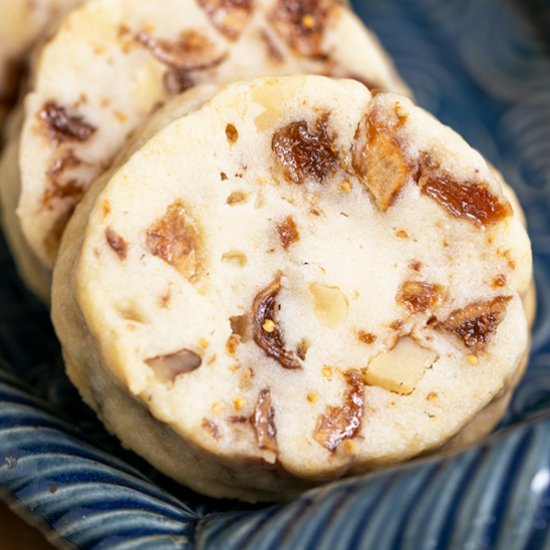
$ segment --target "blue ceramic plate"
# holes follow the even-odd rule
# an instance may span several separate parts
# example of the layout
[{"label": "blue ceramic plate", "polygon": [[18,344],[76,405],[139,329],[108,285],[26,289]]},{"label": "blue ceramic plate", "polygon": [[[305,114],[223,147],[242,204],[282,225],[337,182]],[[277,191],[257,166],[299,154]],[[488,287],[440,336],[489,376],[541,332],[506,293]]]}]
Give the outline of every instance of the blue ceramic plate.
[{"label": "blue ceramic plate", "polygon": [[529,368],[513,399],[504,421],[487,441],[459,455],[426,459],[362,478],[346,480],[306,494],[289,504],[248,508],[238,503],[207,499],[171,483],[132,454],[123,451],[82,404],[64,376],[59,353],[46,310],[22,289],[4,244],[0,243],[0,384],[0,494],[15,503],[20,512],[37,524],[57,546],[102,549],[212,548],[249,549],[308,548],[322,549],[369,548],[550,549],[550,7],[546,0],[356,0],[356,12],[379,34],[420,103],[462,134],[504,173],[525,206],[534,248],[539,307]]}]

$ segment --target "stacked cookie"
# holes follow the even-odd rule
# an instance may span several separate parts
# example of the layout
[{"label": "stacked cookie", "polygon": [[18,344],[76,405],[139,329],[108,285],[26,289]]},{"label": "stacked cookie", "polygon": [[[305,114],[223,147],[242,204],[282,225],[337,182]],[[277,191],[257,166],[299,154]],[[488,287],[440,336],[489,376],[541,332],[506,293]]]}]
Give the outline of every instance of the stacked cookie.
[{"label": "stacked cookie", "polygon": [[221,83],[268,74],[320,73],[338,77],[353,77],[377,88],[407,91],[377,41],[348,8],[333,0],[292,2],[275,0],[236,1],[194,0],[182,4],[181,0],[97,0],[86,2],[67,17],[37,56],[30,92],[25,99],[25,113],[18,139],[19,152],[12,152],[11,158],[19,158],[18,174],[11,161],[4,162],[3,172],[12,174],[1,178],[6,221],[4,225],[23,279],[44,301],[49,298],[50,275],[64,228],[74,208],[92,181],[105,170],[128,138],[152,112],[171,97],[201,83]]},{"label": "stacked cookie", "polygon": [[181,4],[169,1],[90,0],[70,14],[41,53],[20,125],[20,134],[4,155],[2,173],[6,227],[20,265],[41,264],[43,279],[21,266],[28,282],[46,296],[49,272],[53,269],[52,315],[70,378],[110,431],[166,474],[204,494],[255,501],[276,500],[339,477],[361,473],[442,448],[457,448],[486,435],[496,423],[525,365],[529,341],[526,309],[531,310],[531,249],[518,206],[493,169],[455,133],[398,92],[407,92],[372,37],[342,3],[325,0],[206,1]]}]

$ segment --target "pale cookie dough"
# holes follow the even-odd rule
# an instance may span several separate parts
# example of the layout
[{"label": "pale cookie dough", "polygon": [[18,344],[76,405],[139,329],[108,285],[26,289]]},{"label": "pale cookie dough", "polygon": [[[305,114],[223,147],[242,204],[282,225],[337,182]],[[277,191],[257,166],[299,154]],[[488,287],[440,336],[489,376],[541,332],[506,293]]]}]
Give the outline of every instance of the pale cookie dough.
[{"label": "pale cookie dough", "polygon": [[213,496],[258,500],[285,499],[314,484],[392,464],[440,448],[471,423],[515,381],[528,347],[528,327],[521,299],[531,282],[531,251],[526,231],[485,161],[453,132],[404,97],[389,93],[372,95],[358,82],[303,76],[231,84],[202,107],[171,123],[95,184],[68,226],[54,275],[52,313],[71,379],[113,433],[162,471],[194,489]]},{"label": "pale cookie dough", "polygon": [[[408,93],[378,41],[344,3],[334,0],[241,0],[237,1],[197,0],[91,0],[70,14],[40,53],[33,76],[33,88],[25,102],[25,117],[21,138],[19,158],[21,176],[20,195],[17,212],[21,229],[33,252],[47,270],[51,270],[65,224],[90,183],[107,168],[118,150],[138,126],[162,103],[175,94],[201,83],[220,83],[270,74],[315,73],[359,79],[373,87]],[[30,251],[15,249],[16,260]]]}]

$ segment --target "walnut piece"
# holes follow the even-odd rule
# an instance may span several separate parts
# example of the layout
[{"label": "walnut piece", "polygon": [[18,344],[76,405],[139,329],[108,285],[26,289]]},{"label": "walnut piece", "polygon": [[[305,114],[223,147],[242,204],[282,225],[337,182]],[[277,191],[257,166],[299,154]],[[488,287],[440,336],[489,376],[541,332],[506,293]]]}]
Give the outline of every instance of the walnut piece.
[{"label": "walnut piece", "polygon": [[275,413],[272,404],[270,389],[266,388],[260,392],[251,421],[254,429],[256,441],[259,448],[263,450],[267,450],[278,453],[277,432],[275,424]]},{"label": "walnut piece", "polygon": [[486,346],[491,336],[497,329],[504,316],[507,305],[512,298],[508,296],[500,296],[488,301],[480,301],[470,304],[464,308],[453,311],[446,320],[435,324],[434,329],[451,333],[458,337],[469,350],[476,352],[482,351]]},{"label": "walnut piece", "polygon": [[439,305],[442,299],[443,289],[441,285],[418,281],[405,281],[400,288],[396,298],[397,303],[404,305],[411,313],[423,313],[429,310],[432,310]]},{"label": "walnut piece", "polygon": [[168,207],[164,216],[155,223],[147,230],[146,241],[147,247],[152,254],[159,257],[189,279],[194,280],[200,272],[201,266],[201,261],[198,248],[199,244],[199,233],[194,221],[180,201],[176,201]]},{"label": "walnut piece", "polygon": [[65,108],[57,104],[53,101],[47,101],[38,114],[39,119],[46,124],[48,137],[53,141],[58,143],[68,141],[72,141],[83,142],[87,140],[95,133],[97,129],[86,121],[79,115],[69,114]]},{"label": "walnut piece", "polygon": [[253,313],[253,337],[256,344],[270,357],[276,360],[283,368],[290,369],[297,369],[301,368],[301,363],[297,355],[293,352],[285,349],[282,335],[276,319],[277,303],[277,297],[281,288],[280,275],[267,287],[259,293],[254,300],[252,309]]},{"label": "walnut piece", "polygon": [[203,8],[215,28],[231,40],[236,40],[244,29],[252,13],[253,9],[252,0],[198,0],[199,5]]},{"label": "walnut piece", "polygon": [[200,356],[194,352],[188,349],[183,349],[172,354],[162,355],[145,360],[145,363],[152,368],[157,379],[162,382],[173,382],[177,376],[191,372],[197,369],[201,366],[202,360]]},{"label": "walnut piece", "polygon": [[332,145],[327,128],[327,116],[318,119],[312,132],[309,132],[307,121],[299,121],[293,122],[275,132],[272,141],[272,148],[276,155],[286,177],[295,183],[302,184],[309,177],[321,182],[336,171],[338,163],[338,156]]},{"label": "walnut piece", "polygon": [[352,370],[345,373],[346,382],[349,388],[344,395],[344,405],[341,407],[328,407],[327,412],[319,417],[314,433],[314,440],[332,452],[334,452],[341,441],[354,438],[359,433],[363,416],[364,408],[364,398],[363,394],[364,386],[364,381],[359,371]]},{"label": "walnut piece", "polygon": [[313,283],[308,286],[313,299],[316,317],[323,326],[333,329],[342,324],[347,318],[349,307],[349,303],[346,296],[341,289],[335,286],[330,286]]},{"label": "walnut piece", "polygon": [[410,394],[422,378],[426,370],[436,361],[438,356],[436,352],[421,346],[409,337],[402,337],[392,349],[382,353],[371,359],[367,368],[363,370],[363,376],[366,383],[370,385],[381,387],[389,391],[404,395]]},{"label": "walnut piece", "polygon": [[352,164],[357,176],[372,195],[377,206],[383,213],[392,206],[403,187],[411,171],[405,159],[404,153],[399,145],[397,138],[393,135],[394,131],[386,125],[378,122],[376,112],[367,114],[359,123],[352,148]]}]

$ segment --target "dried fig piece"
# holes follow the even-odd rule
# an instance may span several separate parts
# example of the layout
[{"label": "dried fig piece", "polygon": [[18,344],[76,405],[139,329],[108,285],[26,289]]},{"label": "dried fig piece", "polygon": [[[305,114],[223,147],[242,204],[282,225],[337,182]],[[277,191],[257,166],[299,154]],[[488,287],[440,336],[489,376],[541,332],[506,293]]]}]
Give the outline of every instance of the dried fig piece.
[{"label": "dried fig piece", "polygon": [[47,101],[38,114],[39,119],[45,123],[47,130],[47,134],[50,139],[58,143],[69,141],[83,142],[87,140],[96,132],[96,128],[92,125],[84,120],[82,116],[74,114],[69,114],[65,108],[57,104],[53,101]]},{"label": "dried fig piece", "polygon": [[492,335],[497,329],[504,316],[507,305],[511,298],[508,296],[500,296],[488,301],[480,301],[470,304],[464,308],[453,311],[445,321],[437,322],[434,326],[435,330],[450,332],[459,338],[467,348],[476,352],[484,349]]},{"label": "dried fig piece", "polygon": [[127,255],[128,243],[109,226],[105,231],[106,240],[109,245],[119,257],[121,260],[126,259]]},{"label": "dried fig piece", "polygon": [[327,115],[318,119],[312,132],[309,131],[307,122],[302,120],[291,123],[275,132],[272,141],[272,147],[287,178],[297,184],[302,184],[309,177],[321,182],[336,171],[338,164],[338,157],[328,133],[327,124]]},{"label": "dried fig piece", "polygon": [[429,310],[433,310],[441,302],[443,290],[441,285],[418,281],[405,281],[400,288],[396,298],[397,303],[403,305],[412,313],[423,313]]},{"label": "dried fig piece", "polygon": [[161,258],[167,263],[172,266],[182,274],[192,280],[198,276],[201,266],[200,256],[198,248],[199,242],[199,232],[192,217],[186,211],[185,207],[180,201],[176,201],[168,207],[165,215],[147,230],[146,239],[146,246],[152,254]]},{"label": "dried fig piece", "polygon": [[217,53],[213,44],[207,37],[190,30],[183,33],[180,40],[176,42],[155,38],[143,31],[136,36],[136,41],[149,50],[158,61],[166,65],[169,69],[163,77],[164,87],[169,94],[178,94],[194,86],[192,75],[194,71],[208,70],[217,66],[225,60],[226,53]]},{"label": "dried fig piece", "polygon": [[200,356],[191,350],[185,348],[172,354],[158,356],[145,360],[146,364],[153,369],[156,377],[162,382],[173,382],[177,376],[191,372],[197,369],[201,366],[202,360]]},{"label": "dried fig piece", "polygon": [[204,9],[215,28],[231,40],[236,40],[244,29],[252,13],[253,9],[252,0],[198,0],[198,4]]},{"label": "dried fig piece", "polygon": [[427,152],[421,156],[417,180],[423,194],[429,197],[454,217],[463,219],[472,223],[479,227],[490,225],[498,222],[512,214],[511,206],[507,201],[501,202],[499,198],[492,193],[487,183],[483,182],[468,181],[458,182],[452,175],[445,172],[431,157]]},{"label": "dried fig piece", "polygon": [[280,275],[267,287],[259,293],[254,300],[253,305],[253,337],[256,344],[270,357],[276,360],[283,368],[290,369],[297,369],[301,368],[301,363],[297,355],[293,352],[285,349],[282,335],[277,323],[276,314],[277,296],[281,288]]},{"label": "dried fig piece", "polygon": [[195,31],[189,30],[183,33],[178,41],[171,41],[163,39],[155,38],[145,32],[141,32],[136,36],[136,40],[143,46],[148,49],[157,60],[166,65],[184,72],[209,69],[218,65],[225,59],[226,54],[220,54],[215,52],[215,46],[206,36],[202,35]]},{"label": "dried fig piece", "polygon": [[448,175],[421,177],[419,182],[422,188],[422,193],[428,196],[455,217],[464,219],[471,222],[480,227],[496,223],[513,213],[508,202],[503,203],[490,191],[488,185],[484,183],[479,184],[474,182],[458,183]]},{"label": "dried fig piece", "polygon": [[291,48],[302,55],[321,59],[326,58],[326,52],[323,46],[325,29],[330,13],[337,5],[342,3],[338,0],[278,0],[277,4],[270,17],[272,23],[275,29]]},{"label": "dried fig piece", "polygon": [[352,148],[352,165],[358,177],[372,195],[377,206],[383,213],[392,206],[404,185],[411,172],[403,151],[392,129],[376,121],[376,112],[367,114],[359,123]]},{"label": "dried fig piece", "polygon": [[341,407],[328,407],[326,414],[320,416],[314,433],[314,439],[331,452],[335,451],[340,442],[346,439],[352,439],[359,433],[363,416],[364,408],[364,382],[360,372],[355,370],[345,372],[345,378],[349,388],[344,395],[344,405]]},{"label": "dried fig piece", "polygon": [[258,398],[253,415],[251,419],[258,447],[263,450],[267,450],[278,453],[277,432],[275,422],[275,416],[270,390],[267,388],[261,391]]},{"label": "dried fig piece", "polygon": [[286,251],[291,245],[299,240],[299,233],[295,222],[292,216],[287,216],[282,222],[277,225],[277,230],[281,244]]}]

